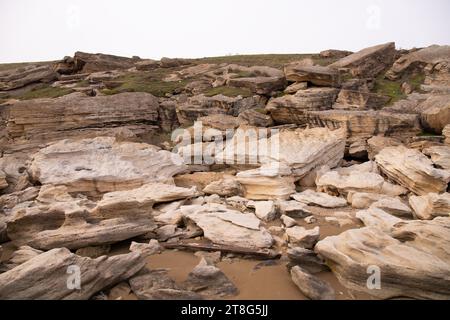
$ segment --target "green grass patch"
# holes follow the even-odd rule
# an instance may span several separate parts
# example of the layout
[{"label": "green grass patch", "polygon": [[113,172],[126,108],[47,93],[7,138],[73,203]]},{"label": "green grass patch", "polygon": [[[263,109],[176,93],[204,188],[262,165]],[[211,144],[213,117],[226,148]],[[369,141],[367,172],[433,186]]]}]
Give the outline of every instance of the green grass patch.
[{"label": "green grass patch", "polygon": [[426,131],[422,131],[422,132],[416,135],[419,137],[434,137],[439,136],[437,137],[441,136],[441,135]]},{"label": "green grass patch", "polygon": [[375,81],[374,91],[379,94],[385,95],[390,97],[391,98],[390,103],[393,103],[406,97],[402,91],[401,88],[402,81],[392,81],[388,79],[384,78],[384,75],[380,75],[382,76],[377,77]]},{"label": "green grass patch", "polygon": [[211,97],[220,94],[230,97],[236,97],[240,95],[244,97],[248,97],[253,96],[253,95],[252,91],[246,88],[240,88],[224,86],[220,86],[222,87],[211,88],[204,92],[205,96]]},{"label": "green grass patch", "polygon": [[419,73],[411,76],[411,78],[407,81],[412,87],[414,91],[420,91],[420,86],[424,83],[425,77],[425,75],[421,73]]},{"label": "green grass patch", "polygon": [[63,88],[51,87],[50,85],[46,84],[40,84],[30,90],[13,97],[13,98],[22,100],[26,100],[42,98],[55,98],[66,95],[73,92],[73,90],[68,88]]},{"label": "green grass patch", "polygon": [[11,63],[4,63],[0,64],[0,72],[14,69],[18,68],[25,67],[32,65],[44,65],[54,63],[54,61],[43,61],[41,62],[29,62]]},{"label": "green grass patch", "polygon": [[269,66],[280,69],[286,64],[292,62],[300,60],[307,58],[315,57],[317,55],[309,54],[263,54],[259,55],[236,55],[213,57],[207,57],[196,60],[200,63],[211,63],[220,64],[222,63],[237,64],[245,66]]},{"label": "green grass patch", "polygon": [[113,89],[106,89],[102,90],[103,93],[109,95],[126,92],[145,92],[150,93],[158,97],[163,97],[167,94],[175,94],[180,92],[189,81],[185,80],[169,82],[161,81],[163,74],[151,73],[131,73],[114,79],[115,82],[122,83]]}]

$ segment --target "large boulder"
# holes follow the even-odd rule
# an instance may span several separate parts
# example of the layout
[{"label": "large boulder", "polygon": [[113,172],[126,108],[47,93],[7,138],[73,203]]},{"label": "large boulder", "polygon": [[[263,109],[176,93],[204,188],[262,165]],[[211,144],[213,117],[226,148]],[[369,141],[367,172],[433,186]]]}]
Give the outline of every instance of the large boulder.
[{"label": "large boulder", "polygon": [[327,237],[315,245],[315,251],[325,259],[342,284],[351,289],[363,292],[384,299],[399,297],[438,299],[450,299],[450,261],[449,257],[450,239],[450,218],[437,218],[431,221],[411,221],[394,224],[389,232],[383,231],[375,227],[367,227],[349,230],[337,236]]},{"label": "large boulder", "polygon": [[118,95],[89,97],[81,93],[75,93],[58,98],[50,99],[37,99],[17,102],[3,107],[0,112],[0,118],[5,118],[5,135],[7,142],[4,147],[4,151],[13,151],[41,147],[50,142],[70,138],[87,138],[99,136],[114,136],[118,133],[117,129],[127,129],[137,136],[155,132],[160,130],[159,125],[166,126],[161,123],[157,98],[147,93],[122,93]]},{"label": "large boulder", "polygon": [[439,168],[450,170],[450,146],[440,145],[438,146],[433,146],[423,149],[422,151],[425,155],[429,156],[432,162]]},{"label": "large boulder", "polygon": [[341,89],[333,106],[334,109],[355,110],[377,109],[381,108],[389,102],[390,98],[384,95],[378,94],[372,92],[373,86],[373,82],[366,79],[351,79],[342,84]]},{"label": "large boulder", "polygon": [[347,56],[328,66],[331,68],[339,69],[344,68],[349,69],[351,74],[356,77],[365,78],[363,77],[370,78],[375,77],[379,74],[394,62],[396,55],[395,43],[392,42],[367,48]]},{"label": "large boulder", "polygon": [[446,191],[450,180],[450,171],[435,168],[431,160],[417,150],[407,148],[403,146],[389,147],[382,150],[375,158],[379,168],[388,178],[394,181],[418,195],[424,195],[430,193],[441,193]]},{"label": "large boulder", "polygon": [[436,217],[441,216],[450,216],[450,193],[447,192],[442,194],[432,193],[420,196],[411,196],[409,199],[409,205],[413,208],[415,216],[420,219],[426,220],[430,220]]},{"label": "large boulder", "polygon": [[294,82],[309,82],[314,85],[321,86],[339,86],[340,82],[339,72],[336,70],[328,67],[318,66],[305,66],[304,63],[292,63],[284,66],[284,72],[287,80]]},{"label": "large boulder", "polygon": [[132,238],[153,231],[156,227],[153,220],[152,209],[154,204],[191,197],[196,194],[195,189],[189,189],[155,183],[151,183],[136,189],[107,193],[97,204],[82,197],[73,198],[63,186],[58,187],[48,186],[42,187],[39,196],[35,201],[26,203],[15,207],[7,222],[7,232],[10,239],[17,245],[28,245],[34,248],[45,250],[61,247],[72,249],[108,244]]},{"label": "large boulder", "polygon": [[431,96],[421,104],[419,106],[419,110],[421,122],[422,126],[427,130],[439,134],[441,134],[445,126],[450,123],[450,94],[445,95],[433,95]]},{"label": "large boulder", "polygon": [[79,71],[83,73],[90,73],[102,71],[117,70],[124,70],[132,68],[135,64],[135,63],[140,61],[140,59],[131,58],[112,55],[98,53],[96,54],[81,52],[75,52],[73,59],[74,71]]},{"label": "large boulder", "polygon": [[[133,253],[118,255],[111,257],[103,256],[96,259],[77,256],[65,248],[57,248],[41,254],[37,255],[24,263],[6,272],[0,274],[0,299],[53,300],[65,299],[70,300],[87,300],[101,290],[128,279],[144,267],[146,262],[139,253]],[[78,289],[76,278],[79,270],[80,283]]]},{"label": "large boulder", "polygon": [[384,194],[392,196],[396,196],[407,193],[406,189],[400,186],[394,185],[385,180],[379,173],[374,162],[370,161],[360,165],[354,165],[349,167],[341,168],[326,172],[318,176],[316,183],[318,190],[334,194],[340,194],[346,196],[351,192],[375,193],[380,194]]},{"label": "large boulder", "polygon": [[279,124],[288,124],[293,123],[301,125],[305,125],[307,122],[307,112],[310,111],[326,110],[331,109],[339,91],[333,88],[311,88],[309,89],[296,91],[298,92],[293,95],[285,95],[281,97],[271,99],[266,106],[266,110],[270,113],[274,121]]},{"label": "large boulder", "polygon": [[99,137],[93,139],[71,140],[63,140],[42,149],[34,155],[30,168],[31,174],[34,180],[44,184],[65,185],[71,193],[76,191],[85,192],[105,192],[128,189],[152,182],[164,182],[171,181],[174,175],[186,170],[180,157],[167,151],[161,150],[157,147],[142,143],[120,142],[111,137]]},{"label": "large boulder", "polygon": [[238,211],[232,210],[220,204],[207,204],[202,206],[200,205],[185,206],[181,207],[185,218],[192,221],[203,230],[204,237],[217,244],[222,245],[256,250],[259,249],[269,248],[273,245],[274,241],[271,235],[264,229],[260,227],[260,220],[254,215],[250,213],[244,214]]},{"label": "large boulder", "polygon": [[29,84],[40,82],[48,83],[57,79],[57,73],[53,69],[51,65],[37,65],[33,64],[23,67],[21,67],[0,72],[0,91],[6,90],[11,90],[23,87]]}]

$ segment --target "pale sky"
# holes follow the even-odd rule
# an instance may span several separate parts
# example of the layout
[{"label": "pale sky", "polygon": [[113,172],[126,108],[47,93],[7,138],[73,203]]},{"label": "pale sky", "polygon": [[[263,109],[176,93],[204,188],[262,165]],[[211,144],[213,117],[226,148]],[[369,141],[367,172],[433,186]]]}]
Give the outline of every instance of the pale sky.
[{"label": "pale sky", "polygon": [[401,48],[423,47],[433,44],[450,44],[450,0],[444,0],[269,0],[64,0],[0,0],[0,62],[57,60],[76,51],[97,52],[128,56],[138,55],[143,58],[180,57],[200,57],[236,54],[277,53],[311,53],[330,48],[356,50],[372,45],[393,41]]}]

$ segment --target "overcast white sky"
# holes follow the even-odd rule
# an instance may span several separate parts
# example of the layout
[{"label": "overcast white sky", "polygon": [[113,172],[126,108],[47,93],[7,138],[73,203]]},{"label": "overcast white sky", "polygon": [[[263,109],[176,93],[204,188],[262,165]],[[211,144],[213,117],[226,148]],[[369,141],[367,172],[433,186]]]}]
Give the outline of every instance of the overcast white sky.
[{"label": "overcast white sky", "polygon": [[368,46],[395,40],[397,47],[407,48],[425,46],[433,44],[450,44],[450,0],[328,0],[313,1],[295,0],[126,0],[0,0],[0,62],[55,60],[67,55],[73,55],[74,51],[99,52],[128,56],[137,55],[144,58],[177,57],[198,57],[234,54],[271,53],[309,53],[331,48],[358,50]]}]

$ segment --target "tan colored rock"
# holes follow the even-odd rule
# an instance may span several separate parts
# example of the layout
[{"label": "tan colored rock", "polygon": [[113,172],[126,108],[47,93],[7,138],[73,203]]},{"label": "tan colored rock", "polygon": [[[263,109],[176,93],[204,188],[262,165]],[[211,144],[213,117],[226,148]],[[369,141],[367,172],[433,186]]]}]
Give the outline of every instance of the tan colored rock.
[{"label": "tan colored rock", "polygon": [[[144,267],[146,262],[138,253],[132,253],[107,257],[106,256],[95,259],[77,256],[65,248],[58,248],[38,255],[18,266],[6,272],[0,274],[0,299],[7,299],[60,300],[58,299],[77,300],[88,299],[96,293],[105,288],[114,285],[131,277]],[[79,270],[81,280],[80,289],[76,290],[68,285],[77,284],[71,281],[70,275],[77,271],[76,266]]]},{"label": "tan colored rock", "polygon": [[281,97],[270,99],[265,109],[270,113],[276,124],[288,124],[293,123],[303,125],[307,123],[307,112],[312,111],[326,110],[331,109],[334,102],[338,94],[338,90],[333,88],[309,88],[311,89],[300,90],[292,95],[285,95]]},{"label": "tan colored rock", "polygon": [[318,192],[309,189],[291,196],[294,200],[303,203],[307,205],[314,205],[323,207],[328,208],[332,208],[343,207],[347,206],[347,201],[341,198],[332,196],[326,193]]},{"label": "tan colored rock", "polygon": [[373,110],[363,111],[357,110],[353,111],[345,110],[327,110],[323,111],[308,111],[308,124],[314,127],[317,126],[321,127],[325,126],[332,129],[339,127],[346,128],[347,134],[347,142],[349,145],[355,141],[366,140],[376,135],[380,135],[400,138],[414,136],[421,132],[418,115],[414,114],[404,114],[385,111],[377,111]]},{"label": "tan colored rock", "polygon": [[289,94],[294,94],[301,90],[304,90],[308,88],[308,86],[307,82],[297,82],[288,86],[284,91],[284,93]]},{"label": "tan colored rock", "polygon": [[114,95],[89,97],[80,93],[75,93],[57,98],[47,98],[21,101],[4,107],[0,112],[0,118],[4,117],[8,124],[5,128],[5,136],[8,140],[8,144],[4,146],[6,151],[10,152],[14,151],[35,149],[55,141],[71,138],[89,138],[101,136],[116,136],[117,130],[128,129],[134,134],[141,135],[160,131],[159,125],[163,127],[171,124],[161,123],[157,98],[150,94],[141,92],[136,93],[122,93]]},{"label": "tan colored rock", "polygon": [[298,266],[294,266],[290,271],[292,280],[306,297],[312,300],[335,300],[335,292],[331,285],[326,282],[315,276],[310,274]]},{"label": "tan colored rock", "polygon": [[450,94],[445,95],[432,95],[419,106],[420,117],[422,126],[427,130],[431,131],[438,134],[441,134],[445,126],[450,123]]},{"label": "tan colored rock", "polygon": [[312,214],[313,213],[309,210],[307,205],[303,203],[293,200],[289,200],[291,201],[278,201],[277,205],[279,210],[280,214],[285,215],[290,217],[303,218]]},{"label": "tan colored rock", "polygon": [[[450,273],[448,248],[449,248],[450,218],[437,218],[432,221],[417,221],[403,222],[395,225],[390,233],[386,232],[374,227],[368,227],[346,231],[337,236],[328,237],[316,244],[315,251],[333,265],[333,271],[341,283],[350,289],[363,292],[384,299],[399,297],[405,297],[435,299],[446,299],[450,297],[449,285]],[[373,274],[376,270],[373,266],[377,266],[381,276],[381,288],[370,290],[367,285],[368,273]]]},{"label": "tan colored rock", "polygon": [[6,91],[15,89],[20,88],[33,83],[40,83],[38,82],[48,83],[54,80],[56,80],[57,76],[51,65],[37,65],[34,64],[23,67],[21,67],[0,72],[0,91],[6,90]]},{"label": "tan colored rock", "polygon": [[373,227],[384,232],[390,232],[395,225],[404,221],[402,219],[388,213],[381,209],[374,207],[370,207],[369,209],[356,212],[356,218],[362,221],[365,226],[369,227]]},{"label": "tan colored rock", "polygon": [[426,48],[420,49],[404,55],[397,60],[395,62],[391,68],[386,74],[387,77],[392,80],[396,80],[400,77],[406,72],[411,72],[416,70],[414,69],[423,69],[424,65],[430,64],[434,65],[440,62],[450,60],[450,46],[443,46],[433,45]]},{"label": "tan colored rock", "polygon": [[8,182],[6,180],[6,174],[2,171],[0,171],[0,190],[4,189],[8,187]]},{"label": "tan colored rock", "polygon": [[267,231],[260,229],[259,225],[260,221],[252,214],[243,214],[237,211],[228,209],[224,206],[216,204],[209,204],[202,206],[188,206],[182,207],[184,216],[188,219],[193,221],[196,225],[202,229],[205,237],[214,243],[252,249],[257,249],[270,248],[273,243],[273,239]]},{"label": "tan colored rock", "polygon": [[105,54],[98,53],[96,54],[81,52],[75,52],[73,60],[74,60],[74,67],[75,71],[80,71],[84,73],[89,73],[101,71],[118,70],[123,70],[131,68],[136,64],[134,63],[141,61],[140,59],[136,59]]},{"label": "tan colored rock", "polygon": [[445,138],[445,139],[444,143],[448,145],[450,145],[450,125],[446,125],[443,130],[442,133],[442,134]]},{"label": "tan colored rock", "polygon": [[375,163],[371,161],[365,163],[344,168],[339,168],[320,175],[316,180],[317,189],[323,192],[327,192],[331,194],[340,194],[346,196],[350,192],[376,193],[380,194],[384,194],[392,196],[396,196],[407,193],[406,189],[400,186],[395,185],[386,181],[382,176],[378,174]]},{"label": "tan colored rock", "polygon": [[140,186],[149,182],[162,182],[171,181],[172,176],[185,170],[180,157],[170,152],[161,150],[157,147],[142,143],[117,142],[113,137],[99,137],[94,139],[72,140],[63,140],[42,149],[34,155],[30,170],[33,179],[43,184],[65,185],[70,192],[78,191],[87,192],[104,192],[127,189]]},{"label": "tan colored rock", "polygon": [[391,197],[387,197],[379,200],[373,203],[370,207],[371,208],[377,208],[382,210],[389,214],[399,217],[413,218],[412,217],[412,212],[411,208],[397,197],[395,198]]},{"label": "tan colored rock", "polygon": [[152,210],[153,204],[181,199],[195,195],[195,190],[176,187],[172,185],[154,184],[145,185],[137,189],[107,193],[97,204],[83,198],[74,198],[69,195],[65,187],[42,186],[38,199],[26,206],[20,206],[14,209],[8,222],[8,235],[13,242],[18,245],[26,244],[34,248],[47,250],[59,247],[65,247],[72,249],[109,244],[138,236],[153,231],[156,227],[153,219]]},{"label": "tan colored rock", "polygon": [[242,188],[239,182],[233,177],[226,177],[226,178],[216,181],[212,182],[206,186],[203,190],[204,193],[209,194],[217,194],[220,196],[225,196],[227,197],[232,196],[236,196],[242,194]]},{"label": "tan colored rock", "polygon": [[337,70],[328,67],[318,66],[306,66],[302,63],[294,63],[289,64],[284,67],[284,72],[287,80],[294,82],[309,82],[314,85],[321,86],[339,86],[340,82],[340,78]]},{"label": "tan colored rock", "polygon": [[409,205],[413,208],[415,216],[420,219],[425,220],[430,220],[436,217],[441,216],[447,217],[450,216],[450,193],[447,192],[442,194],[432,193],[420,196],[411,196],[409,199]]},{"label": "tan colored rock", "polygon": [[320,231],[319,226],[309,230],[299,226],[294,226],[286,229],[286,234],[288,238],[289,243],[293,245],[302,247],[308,249],[312,249],[315,245],[319,239]]},{"label": "tan colored rock", "polygon": [[255,215],[260,219],[266,222],[269,222],[275,220],[278,216],[277,208],[276,207],[274,202],[270,200],[267,201],[250,201],[247,203],[247,207],[256,209],[255,210]]},{"label": "tan colored rock", "polygon": [[367,48],[347,56],[328,66],[335,69],[345,68],[349,69],[351,74],[356,77],[367,78],[375,77],[383,71],[388,66],[392,65],[396,56],[395,43],[392,42]]},{"label": "tan colored rock", "polygon": [[380,109],[388,103],[390,98],[387,96],[371,92],[374,85],[372,81],[365,79],[351,79],[342,84],[341,88],[332,109],[354,110]]},{"label": "tan colored rock", "polygon": [[394,138],[387,137],[381,136],[373,136],[373,137],[367,140],[368,156],[370,160],[374,160],[375,156],[383,149],[386,147],[394,146],[398,146],[402,143],[398,140]]},{"label": "tan colored rock", "polygon": [[270,115],[264,114],[258,111],[251,109],[250,110],[246,110],[240,113],[238,117],[239,122],[242,123],[246,124],[250,126],[261,127],[269,127],[273,125],[273,120]]},{"label": "tan colored rock", "polygon": [[389,147],[382,150],[375,158],[378,166],[383,173],[390,179],[394,181],[418,195],[423,195],[435,192],[440,193],[446,191],[450,178],[450,171],[443,170],[434,168],[433,163],[424,155],[417,150],[409,149],[403,146]]},{"label": "tan colored rock", "polygon": [[105,245],[101,246],[94,246],[81,248],[77,249],[75,253],[79,256],[92,258],[93,259],[106,255],[110,252],[111,247],[108,245]]},{"label": "tan colored rock", "polygon": [[450,170],[450,146],[434,146],[422,150],[423,153],[431,158],[431,161],[439,168],[441,168],[446,170]]},{"label": "tan colored rock", "polygon": [[350,191],[347,196],[347,201],[351,204],[353,208],[358,209],[362,209],[369,208],[371,204],[385,198],[389,198],[389,196],[383,194],[373,193],[356,192]]},{"label": "tan colored rock", "polygon": [[143,257],[147,257],[151,255],[153,255],[157,253],[161,253],[164,249],[159,243],[157,239],[151,239],[149,243],[138,243],[133,241],[130,246],[130,252],[139,252]]}]

